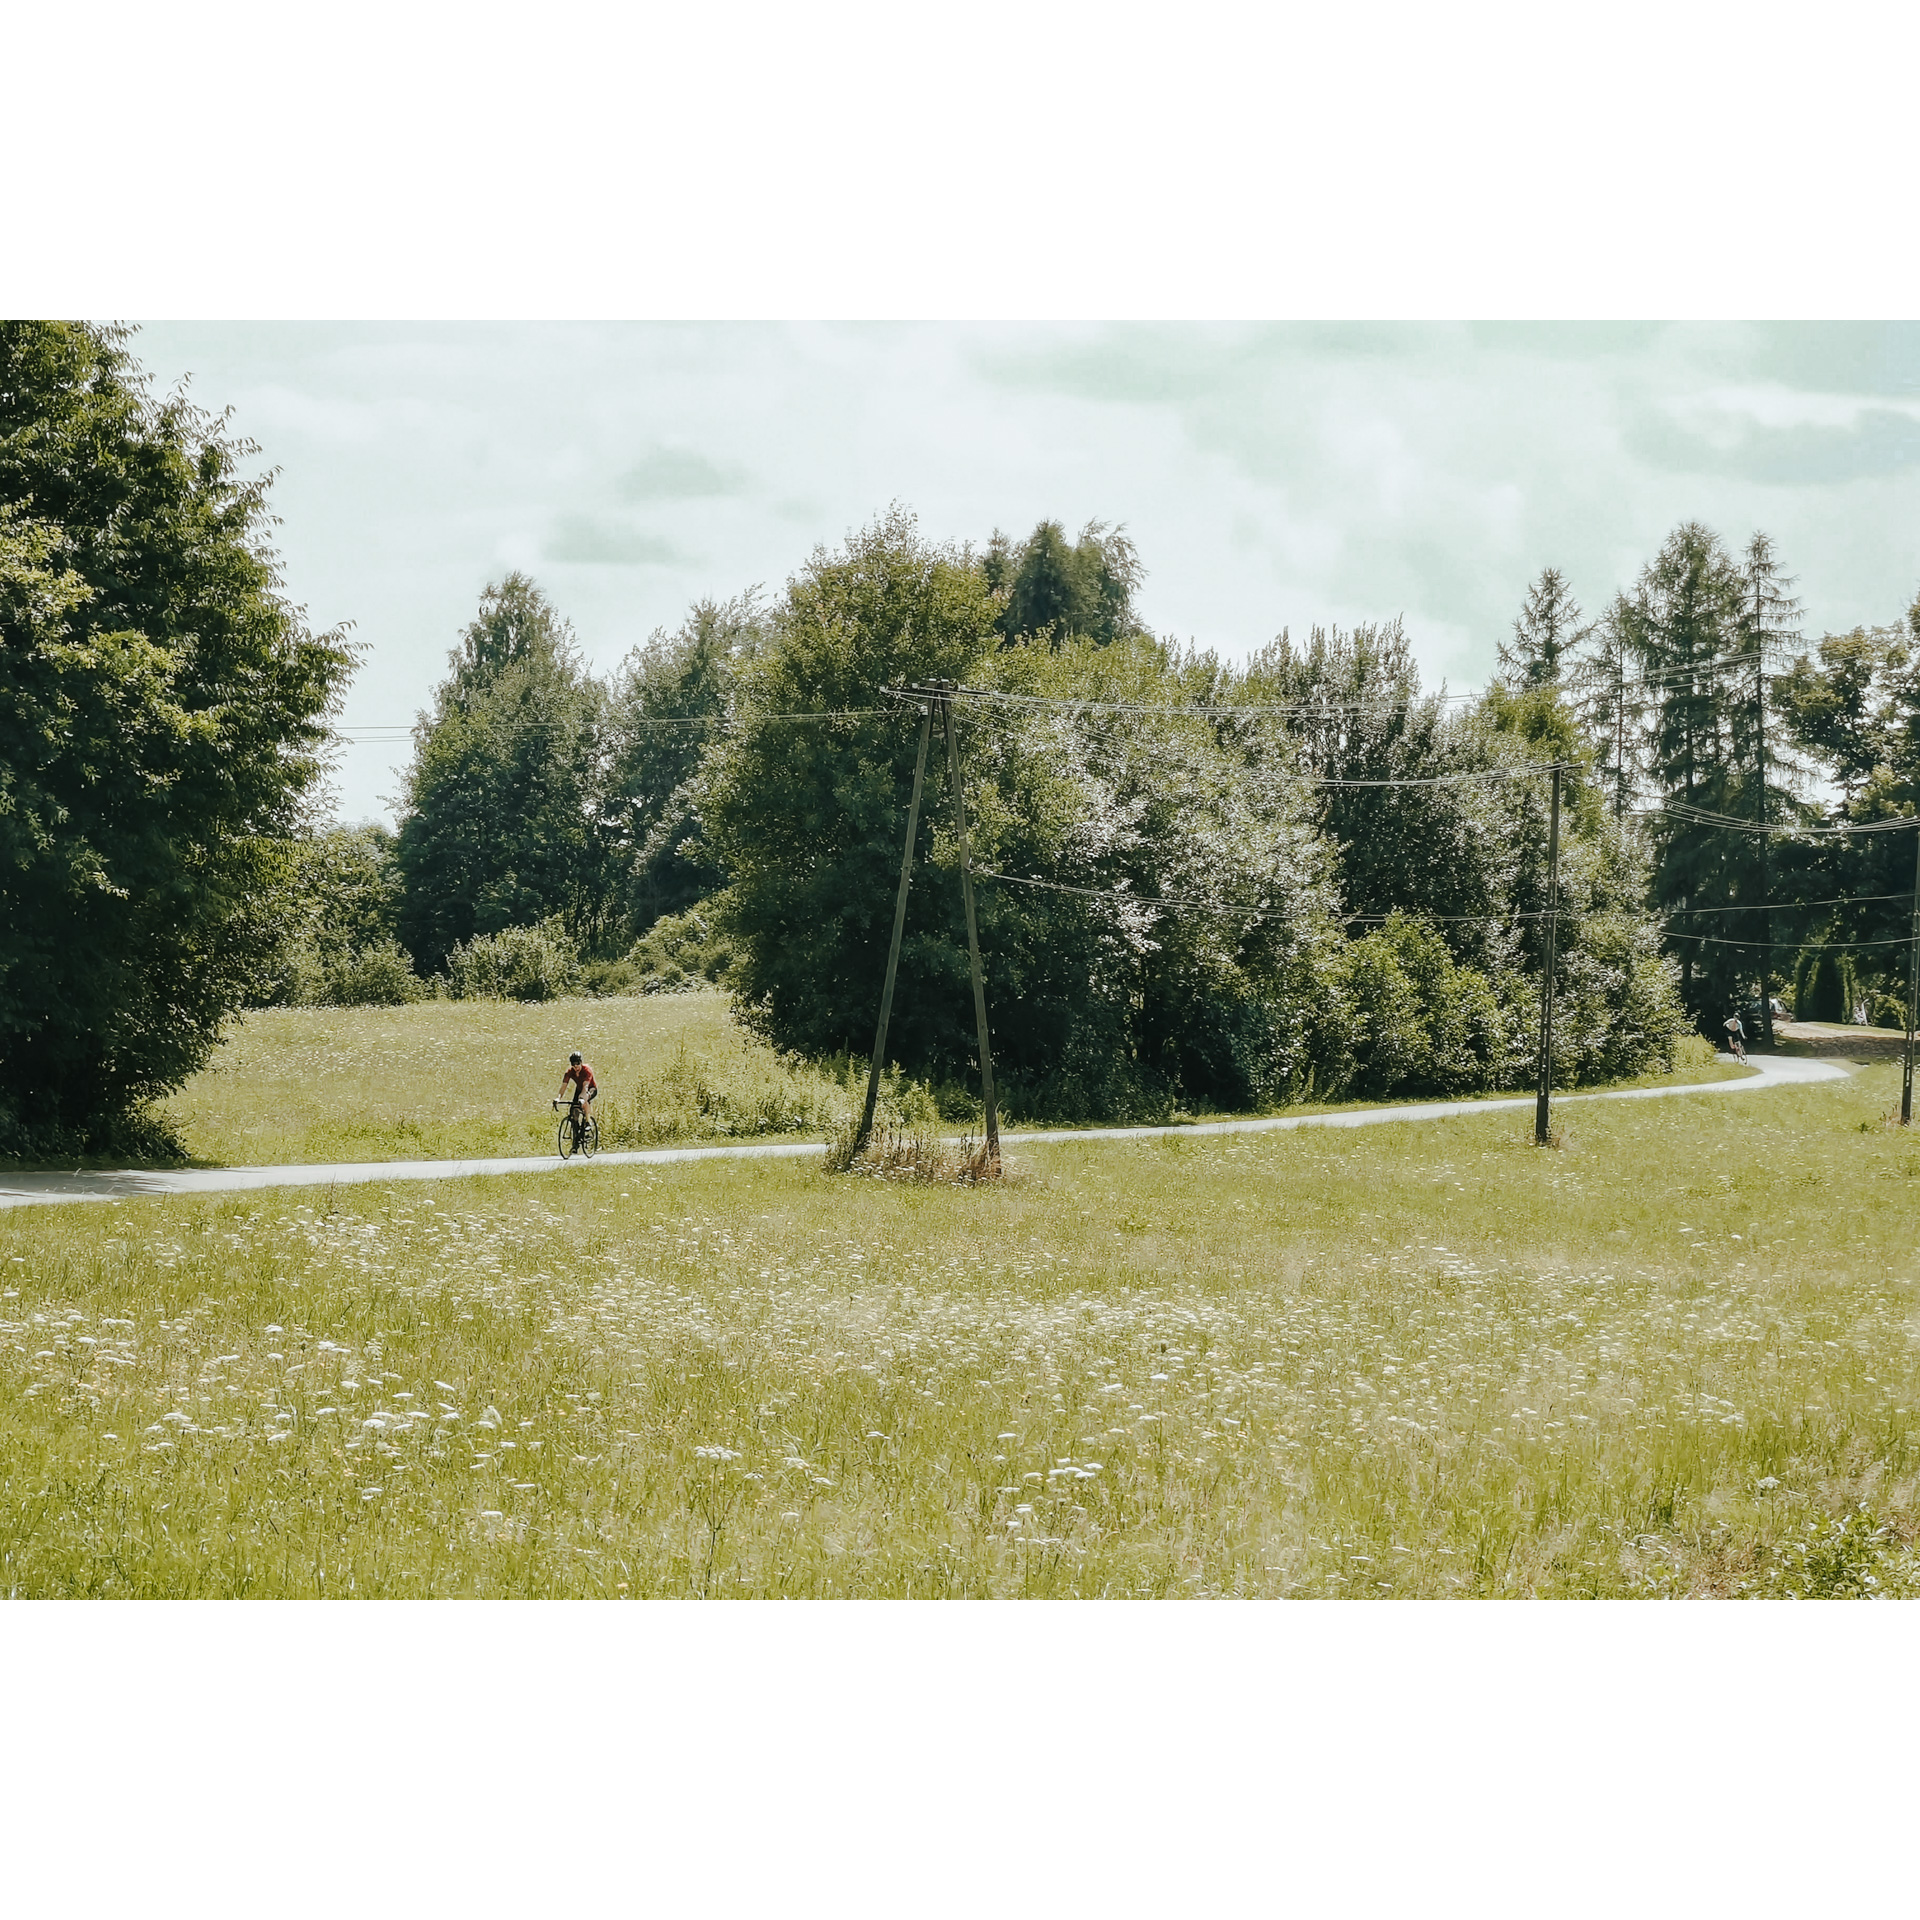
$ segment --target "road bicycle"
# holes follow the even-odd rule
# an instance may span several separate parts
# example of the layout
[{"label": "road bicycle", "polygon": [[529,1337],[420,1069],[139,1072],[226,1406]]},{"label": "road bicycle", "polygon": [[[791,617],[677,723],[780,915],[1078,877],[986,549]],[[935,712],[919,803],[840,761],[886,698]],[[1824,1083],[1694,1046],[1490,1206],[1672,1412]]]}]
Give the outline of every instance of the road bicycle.
[{"label": "road bicycle", "polygon": [[556,1099],[551,1103],[553,1110],[561,1114],[557,1132],[558,1151],[563,1160],[569,1159],[577,1151],[584,1157],[592,1157],[599,1147],[599,1131],[597,1123],[590,1110],[576,1114],[574,1102]]}]

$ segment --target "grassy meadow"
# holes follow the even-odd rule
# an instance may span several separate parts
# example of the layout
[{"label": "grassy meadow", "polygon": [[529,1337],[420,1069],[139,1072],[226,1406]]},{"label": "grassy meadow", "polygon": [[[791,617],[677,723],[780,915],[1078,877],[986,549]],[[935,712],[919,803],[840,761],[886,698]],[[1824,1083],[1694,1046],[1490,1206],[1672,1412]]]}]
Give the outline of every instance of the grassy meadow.
[{"label": "grassy meadow", "polygon": [[[827,1176],[810,1160],[556,1169],[506,1177],[15,1210],[0,1219],[0,1591],[13,1595],[1047,1596],[1872,1595],[1915,1589],[1920,1459],[1914,1437],[1919,1142],[1886,1125],[1899,1069],[1873,1064],[1841,1085],[1568,1108],[1562,1151],[1534,1150],[1521,1114],[1361,1130],[1026,1146],[1005,1187],[957,1188]],[[648,1017],[697,1020],[699,1008],[665,1003]],[[580,1029],[555,1009],[552,1052]]]},{"label": "grassy meadow", "polygon": [[549,1108],[570,1051],[581,1050],[597,1071],[603,1145],[612,1148],[825,1131],[841,1117],[850,1099],[844,1076],[785,1058],[735,1025],[725,993],[702,992],[522,1003],[483,1000],[431,1001],[396,1008],[271,1008],[236,1018],[212,1064],[162,1107],[199,1163],[257,1165],[552,1154],[557,1121]]}]

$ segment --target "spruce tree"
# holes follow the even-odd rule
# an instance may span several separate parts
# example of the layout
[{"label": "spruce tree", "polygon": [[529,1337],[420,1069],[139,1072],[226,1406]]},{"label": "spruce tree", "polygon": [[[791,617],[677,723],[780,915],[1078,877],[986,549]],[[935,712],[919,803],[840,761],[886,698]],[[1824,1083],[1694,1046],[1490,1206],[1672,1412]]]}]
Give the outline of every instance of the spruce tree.
[{"label": "spruce tree", "polygon": [[[1771,790],[1791,768],[1769,738],[1767,705],[1768,667],[1783,664],[1791,646],[1800,638],[1797,622],[1801,604],[1787,591],[1795,582],[1782,569],[1772,537],[1757,530],[1750,540],[1742,562],[1742,607],[1737,633],[1737,650],[1747,667],[1750,702],[1735,692],[1733,705],[1735,757],[1743,769],[1750,767],[1754,820],[1763,830],[1780,819],[1780,809]],[[1770,1049],[1773,1043],[1771,1000],[1773,982],[1772,903],[1774,865],[1769,833],[1757,833],[1752,858],[1758,910],[1735,916],[1756,939],[1753,953],[1737,952],[1733,957],[1751,967],[1758,980],[1763,1042]],[[1784,788],[1777,798],[1791,802]]]},{"label": "spruce tree", "polygon": [[1683,996],[1691,1013],[1706,1016],[1737,1001],[1742,973],[1720,925],[1692,916],[1707,908],[1723,922],[1726,908],[1753,904],[1751,839],[1700,815],[1752,819],[1751,793],[1742,793],[1734,689],[1746,683],[1739,673],[1748,583],[1717,535],[1696,521],[1676,528],[1620,606],[1622,634],[1629,658],[1636,664],[1649,722],[1646,738],[1648,783],[1662,802],[1664,817],[1654,820],[1653,904],[1680,919],[1669,941],[1681,963]]},{"label": "spruce tree", "polygon": [[989,588],[1007,594],[996,628],[1007,638],[1047,634],[1056,644],[1070,637],[1088,638],[1105,645],[1139,631],[1132,601],[1144,574],[1134,545],[1123,529],[1092,520],[1071,544],[1059,520],[1042,520],[1018,551],[996,530],[980,563]]}]

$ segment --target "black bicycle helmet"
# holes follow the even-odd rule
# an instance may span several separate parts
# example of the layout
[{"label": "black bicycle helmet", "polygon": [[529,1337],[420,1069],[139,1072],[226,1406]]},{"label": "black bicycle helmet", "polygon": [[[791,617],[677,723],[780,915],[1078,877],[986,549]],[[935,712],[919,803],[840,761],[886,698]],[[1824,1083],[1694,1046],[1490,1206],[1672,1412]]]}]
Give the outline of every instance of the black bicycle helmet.
[{"label": "black bicycle helmet", "polygon": [[581,1054],[577,1052],[572,1052],[569,1057],[569,1065],[578,1065],[582,1064],[582,1058]]}]

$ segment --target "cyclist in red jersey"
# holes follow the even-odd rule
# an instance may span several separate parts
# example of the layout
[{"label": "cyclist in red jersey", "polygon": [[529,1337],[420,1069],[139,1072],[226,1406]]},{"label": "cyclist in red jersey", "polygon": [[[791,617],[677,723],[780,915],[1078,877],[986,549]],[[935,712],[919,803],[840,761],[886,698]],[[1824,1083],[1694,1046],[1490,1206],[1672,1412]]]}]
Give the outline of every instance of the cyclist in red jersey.
[{"label": "cyclist in red jersey", "polygon": [[597,1097],[597,1083],[590,1065],[586,1064],[578,1052],[570,1053],[568,1068],[561,1077],[560,1090],[564,1096],[570,1085],[573,1089],[570,1116],[577,1125],[585,1119],[591,1104]]}]

